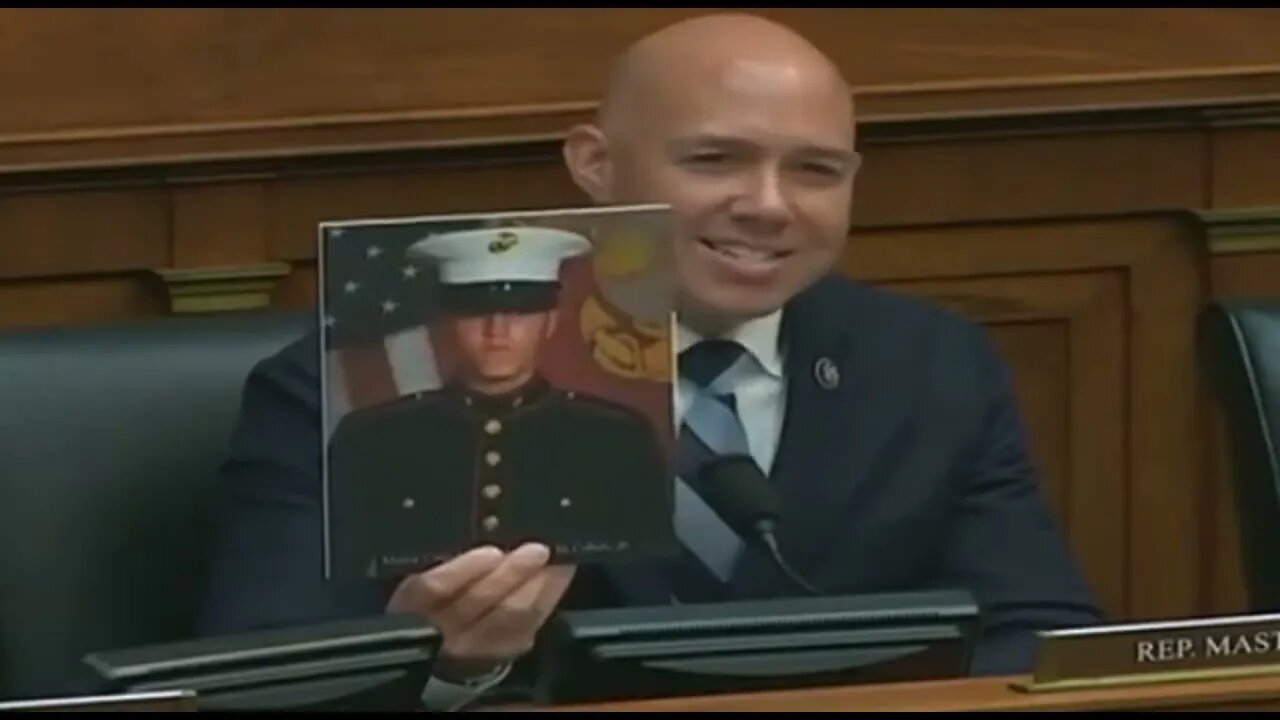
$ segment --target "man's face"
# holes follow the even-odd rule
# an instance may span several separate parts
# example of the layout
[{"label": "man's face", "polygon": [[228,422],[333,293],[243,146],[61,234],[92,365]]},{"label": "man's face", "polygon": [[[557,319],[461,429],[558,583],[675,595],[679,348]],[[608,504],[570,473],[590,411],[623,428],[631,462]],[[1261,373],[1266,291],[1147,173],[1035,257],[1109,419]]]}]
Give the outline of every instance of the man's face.
[{"label": "man's face", "polygon": [[477,392],[496,394],[516,389],[529,380],[536,370],[542,344],[554,330],[554,312],[535,312],[531,313],[503,313],[450,318],[449,323],[455,348],[459,355],[461,380]]},{"label": "man's face", "polygon": [[780,66],[756,65],[737,63],[712,78],[673,80],[652,109],[628,131],[625,140],[610,147],[612,194],[617,199],[671,204],[675,217],[674,253],[683,296],[682,309],[692,317],[736,322],[775,310],[831,267],[845,247],[857,156],[854,151],[850,98],[829,83]]}]

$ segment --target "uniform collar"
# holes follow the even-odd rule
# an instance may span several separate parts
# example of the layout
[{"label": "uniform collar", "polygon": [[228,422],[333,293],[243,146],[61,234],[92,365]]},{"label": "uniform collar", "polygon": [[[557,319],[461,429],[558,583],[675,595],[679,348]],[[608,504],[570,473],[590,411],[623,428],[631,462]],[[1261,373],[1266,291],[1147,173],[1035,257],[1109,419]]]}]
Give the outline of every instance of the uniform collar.
[{"label": "uniform collar", "polygon": [[[716,337],[735,341],[742,345],[764,371],[775,378],[783,378],[783,359],[780,343],[781,311],[776,311],[770,314],[747,321]],[[689,347],[706,338],[682,324],[677,324],[677,352],[682,352]]]},{"label": "uniform collar", "polygon": [[454,386],[453,390],[463,404],[479,413],[487,415],[503,415],[531,405],[544,398],[552,388],[542,376],[536,375],[528,382],[516,390],[497,395],[490,395],[471,391],[461,384]]}]

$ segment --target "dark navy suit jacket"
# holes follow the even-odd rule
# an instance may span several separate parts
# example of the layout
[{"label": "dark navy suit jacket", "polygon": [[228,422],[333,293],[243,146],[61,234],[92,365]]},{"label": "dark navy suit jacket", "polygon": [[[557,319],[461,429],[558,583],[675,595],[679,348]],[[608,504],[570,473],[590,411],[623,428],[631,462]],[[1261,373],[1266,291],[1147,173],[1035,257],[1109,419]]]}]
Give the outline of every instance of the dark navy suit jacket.
[{"label": "dark navy suit jacket", "polygon": [[[1005,366],[981,327],[927,304],[834,276],[823,279],[787,305],[783,322],[789,402],[772,477],[781,495],[780,545],[795,570],[826,592],[839,594],[959,587],[972,591],[984,613],[985,633],[974,658],[974,674],[1026,672],[1031,666],[1034,630],[1096,623],[1099,614],[1042,495]],[[371,581],[332,583],[321,578],[320,394],[316,340],[312,336],[259,363],[246,382],[241,416],[224,474],[229,487],[225,540],[217,551],[204,619],[206,632],[217,633],[381,613],[393,585]],[[663,603],[668,596],[659,573],[590,569],[579,571],[565,604],[573,607]],[[795,593],[791,585],[762,558],[746,563],[734,582],[739,597],[772,597]],[[818,362],[834,364],[839,377],[835,388],[818,381]]]}]

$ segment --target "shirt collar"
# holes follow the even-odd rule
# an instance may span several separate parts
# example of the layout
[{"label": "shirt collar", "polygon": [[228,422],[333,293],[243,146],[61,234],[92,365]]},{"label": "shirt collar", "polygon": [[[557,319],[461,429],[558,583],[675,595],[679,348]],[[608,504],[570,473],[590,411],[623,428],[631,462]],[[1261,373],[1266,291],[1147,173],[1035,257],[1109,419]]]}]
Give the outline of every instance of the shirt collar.
[{"label": "shirt collar", "polygon": [[[721,339],[733,340],[741,344],[764,371],[776,378],[783,377],[783,359],[779,344],[779,337],[782,314],[780,310],[767,315],[752,319],[717,337]],[[682,352],[705,337],[682,324],[677,323],[677,352]]]}]

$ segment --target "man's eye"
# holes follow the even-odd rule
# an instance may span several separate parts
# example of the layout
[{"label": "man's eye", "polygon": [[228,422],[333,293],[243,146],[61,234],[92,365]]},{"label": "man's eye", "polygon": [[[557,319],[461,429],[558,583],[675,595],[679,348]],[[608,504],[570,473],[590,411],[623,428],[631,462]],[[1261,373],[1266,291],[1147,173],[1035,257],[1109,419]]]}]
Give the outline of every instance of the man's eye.
[{"label": "man's eye", "polygon": [[841,169],[830,164],[816,163],[806,163],[802,165],[802,169],[807,173],[811,173],[825,177],[839,177],[841,174]]},{"label": "man's eye", "polygon": [[689,161],[697,163],[715,163],[724,161],[728,159],[727,153],[716,151],[704,151],[691,154],[688,158]]}]

